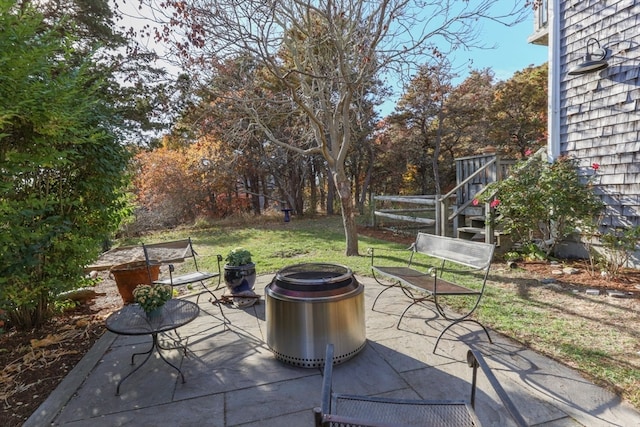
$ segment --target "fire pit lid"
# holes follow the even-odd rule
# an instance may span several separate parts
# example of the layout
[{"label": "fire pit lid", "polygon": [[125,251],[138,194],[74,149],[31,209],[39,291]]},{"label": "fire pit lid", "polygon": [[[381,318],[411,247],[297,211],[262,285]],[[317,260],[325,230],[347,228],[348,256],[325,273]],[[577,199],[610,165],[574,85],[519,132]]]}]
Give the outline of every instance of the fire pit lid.
[{"label": "fire pit lid", "polygon": [[357,289],[360,284],[354,279],[352,271],[347,267],[342,265],[325,263],[307,263],[288,266],[278,271],[270,286],[272,292],[280,295],[300,297],[305,296],[313,297],[321,295],[325,296],[329,295],[340,295],[351,292]]}]

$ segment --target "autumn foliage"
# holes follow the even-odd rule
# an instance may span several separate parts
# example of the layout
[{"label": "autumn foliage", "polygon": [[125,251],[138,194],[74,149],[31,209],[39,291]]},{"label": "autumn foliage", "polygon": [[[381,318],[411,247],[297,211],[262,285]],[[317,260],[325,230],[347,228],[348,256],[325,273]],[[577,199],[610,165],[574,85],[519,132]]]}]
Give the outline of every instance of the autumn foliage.
[{"label": "autumn foliage", "polygon": [[247,210],[249,204],[246,195],[237,191],[235,179],[222,167],[216,167],[216,164],[225,164],[224,158],[215,158],[221,154],[214,155],[215,147],[205,141],[180,148],[171,148],[166,145],[151,151],[140,152],[135,158],[136,173],[134,183],[138,204],[144,211],[153,213],[159,218],[162,226],[173,226],[194,221],[199,218],[220,218],[238,212]]}]

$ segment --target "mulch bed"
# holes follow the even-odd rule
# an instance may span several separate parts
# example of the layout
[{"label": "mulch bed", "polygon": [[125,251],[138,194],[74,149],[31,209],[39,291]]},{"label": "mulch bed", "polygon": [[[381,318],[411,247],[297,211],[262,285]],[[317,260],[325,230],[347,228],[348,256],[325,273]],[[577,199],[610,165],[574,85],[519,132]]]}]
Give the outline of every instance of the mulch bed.
[{"label": "mulch bed", "polygon": [[25,332],[10,331],[0,336],[0,364],[3,368],[0,374],[0,402],[2,409],[0,413],[0,425],[6,427],[21,426],[58,385],[67,374],[82,358],[105,331],[103,317],[93,313],[89,305],[81,305],[75,309],[52,319],[41,330]]}]

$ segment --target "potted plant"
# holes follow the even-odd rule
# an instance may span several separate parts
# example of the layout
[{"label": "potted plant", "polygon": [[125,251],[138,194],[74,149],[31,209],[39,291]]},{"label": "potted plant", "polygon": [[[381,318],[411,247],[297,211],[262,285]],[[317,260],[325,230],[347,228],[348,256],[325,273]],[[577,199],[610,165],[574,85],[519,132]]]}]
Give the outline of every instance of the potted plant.
[{"label": "potted plant", "polygon": [[169,285],[152,285],[142,284],[135,287],[133,291],[133,295],[135,302],[139,304],[142,309],[144,310],[148,317],[156,317],[160,315],[162,306],[169,300],[172,298],[172,287]]},{"label": "potted plant", "polygon": [[255,265],[252,261],[252,255],[247,249],[239,247],[230,251],[225,258],[224,273],[224,280],[228,289],[235,295],[252,290],[254,286],[256,278],[256,274]]}]

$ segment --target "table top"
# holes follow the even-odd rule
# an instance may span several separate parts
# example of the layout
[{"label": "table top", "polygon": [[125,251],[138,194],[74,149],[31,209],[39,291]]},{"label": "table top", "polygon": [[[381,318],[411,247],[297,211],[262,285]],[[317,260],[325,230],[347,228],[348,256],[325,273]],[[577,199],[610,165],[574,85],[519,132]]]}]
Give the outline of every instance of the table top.
[{"label": "table top", "polygon": [[154,334],[175,329],[192,321],[199,315],[199,309],[198,305],[192,302],[179,299],[171,299],[165,303],[159,316],[150,319],[138,304],[129,304],[117,311],[111,314],[106,320],[106,328],[110,331],[122,335],[143,335]]}]

